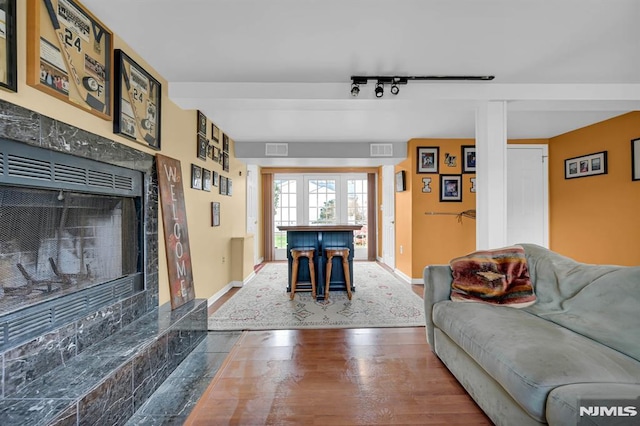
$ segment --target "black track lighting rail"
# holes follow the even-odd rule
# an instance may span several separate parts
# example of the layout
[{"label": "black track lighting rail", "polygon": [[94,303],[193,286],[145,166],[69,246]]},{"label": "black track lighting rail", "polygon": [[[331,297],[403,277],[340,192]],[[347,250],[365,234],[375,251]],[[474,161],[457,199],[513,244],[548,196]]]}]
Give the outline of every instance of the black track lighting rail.
[{"label": "black track lighting rail", "polygon": [[374,93],[377,98],[381,98],[384,94],[384,84],[391,85],[391,93],[396,96],[399,92],[399,85],[406,85],[410,81],[465,81],[489,81],[494,79],[493,75],[485,76],[463,75],[433,75],[431,76],[351,76],[351,95],[356,98],[360,92],[359,86],[367,84],[369,80],[376,81],[375,86]]},{"label": "black track lighting rail", "polygon": [[425,76],[351,76],[352,84],[366,84],[370,81],[374,81],[381,84],[406,84],[410,81],[480,81],[488,81],[492,80],[496,77],[492,75],[483,76],[469,75],[429,75]]}]

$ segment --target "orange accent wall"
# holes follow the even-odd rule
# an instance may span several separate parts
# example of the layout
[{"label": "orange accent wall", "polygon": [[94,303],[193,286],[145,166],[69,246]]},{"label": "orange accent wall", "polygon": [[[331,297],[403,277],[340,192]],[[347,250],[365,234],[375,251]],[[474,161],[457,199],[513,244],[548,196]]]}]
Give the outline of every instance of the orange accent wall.
[{"label": "orange accent wall", "polygon": [[[550,139],[549,149],[550,213],[550,249],[582,262],[627,265],[640,265],[640,181],[631,181],[631,140],[640,137],[640,112],[636,111],[579,129]],[[601,151],[607,151],[608,174],[564,180],[564,160]]]},{"label": "orange accent wall", "polygon": [[408,158],[396,165],[394,172],[398,172],[402,170],[406,171],[406,190],[402,192],[395,192],[395,211],[394,215],[395,227],[395,268],[412,278],[412,249],[413,235],[412,228],[413,224],[412,195],[412,189],[414,185],[411,178],[414,172],[411,166],[414,160],[412,156],[408,154]]}]

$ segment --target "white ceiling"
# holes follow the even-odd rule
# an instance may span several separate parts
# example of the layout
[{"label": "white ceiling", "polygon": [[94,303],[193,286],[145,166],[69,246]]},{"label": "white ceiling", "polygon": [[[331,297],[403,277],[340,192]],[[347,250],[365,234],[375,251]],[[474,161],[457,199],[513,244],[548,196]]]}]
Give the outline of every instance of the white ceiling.
[{"label": "white ceiling", "polygon": [[[237,142],[405,142],[412,138],[474,138],[475,108],[480,101],[508,100],[508,138],[547,138],[633,110],[640,109],[640,0],[216,0],[82,0],[84,4],[169,82],[169,97],[182,108],[201,110]],[[350,97],[350,75],[474,75],[496,75],[492,82],[409,82],[396,97],[387,92],[378,100],[373,95],[373,82],[361,87],[360,97]]]}]

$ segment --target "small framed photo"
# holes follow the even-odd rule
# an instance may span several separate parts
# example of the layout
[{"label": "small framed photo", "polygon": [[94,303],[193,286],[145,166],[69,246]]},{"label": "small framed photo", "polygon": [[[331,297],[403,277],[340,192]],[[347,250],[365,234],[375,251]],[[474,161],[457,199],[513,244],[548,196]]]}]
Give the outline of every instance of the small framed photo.
[{"label": "small framed photo", "polygon": [[213,227],[220,226],[220,202],[212,202],[211,205],[212,221],[212,225]]},{"label": "small framed photo", "polygon": [[220,150],[218,147],[214,146],[212,146],[212,155],[211,157],[214,162],[219,163],[220,155]]},{"label": "small framed photo", "polygon": [[476,173],[476,149],[475,145],[464,145],[461,147],[462,153],[462,174],[472,173]]},{"label": "small framed photo", "polygon": [[440,175],[440,202],[462,202],[462,175]]},{"label": "small framed photo", "polygon": [[116,49],[114,54],[115,60],[114,103],[113,132],[139,142],[145,143],[155,149],[160,150],[160,142],[161,84],[150,74],[120,49]]},{"label": "small framed photo", "polygon": [[220,130],[213,122],[211,126],[212,130],[212,139],[215,143],[219,143],[220,135]]},{"label": "small framed photo", "polygon": [[207,119],[205,115],[199,110],[197,112],[197,132],[205,137],[206,137],[207,131]]},{"label": "small framed photo", "polygon": [[228,196],[232,196],[232,180],[231,178],[227,178],[227,194]]},{"label": "small framed photo", "polygon": [[569,179],[603,174],[607,174],[607,151],[600,152],[572,158],[565,160],[565,179]]},{"label": "small framed photo", "polygon": [[196,189],[202,189],[202,169],[201,167],[194,164],[192,164],[191,169],[191,188]]},{"label": "small framed photo", "polygon": [[2,31],[0,34],[0,86],[12,92],[17,92],[17,55],[16,32],[16,0],[2,0],[0,3],[0,21]]},{"label": "small framed photo", "polygon": [[632,181],[640,181],[640,138],[631,141],[631,148],[632,170]]},{"label": "small framed photo", "polygon": [[406,190],[406,172],[403,170],[395,173],[395,191],[398,192],[402,192]]},{"label": "small framed photo", "polygon": [[219,178],[220,182],[219,189],[219,193],[222,195],[227,195],[227,178],[221,175],[220,176]]},{"label": "small framed photo", "polygon": [[417,147],[417,173],[438,173],[439,155],[439,147]]},{"label": "small framed photo", "polygon": [[229,161],[229,156],[228,152],[224,152],[222,153],[223,159],[223,171],[228,172],[229,172],[229,166],[230,168]]},{"label": "small framed photo", "polygon": [[223,152],[228,153],[229,151],[229,137],[225,134],[223,134]]},{"label": "small framed photo", "polygon": [[208,146],[208,141],[205,136],[198,134],[197,138],[198,140],[197,155],[199,159],[206,160],[207,156]]},{"label": "small framed photo", "polygon": [[214,187],[218,187],[219,185],[219,174],[214,169],[212,172],[212,183]]},{"label": "small framed photo", "polygon": [[211,171],[207,169],[203,169],[202,172],[202,190],[210,192],[211,190],[211,180],[212,176],[211,175]]}]

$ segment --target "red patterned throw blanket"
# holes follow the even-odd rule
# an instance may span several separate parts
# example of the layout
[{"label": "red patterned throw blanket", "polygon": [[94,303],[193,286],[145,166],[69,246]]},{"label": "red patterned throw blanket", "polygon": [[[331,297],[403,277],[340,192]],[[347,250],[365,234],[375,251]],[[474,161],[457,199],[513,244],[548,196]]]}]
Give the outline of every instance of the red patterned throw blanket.
[{"label": "red patterned throw blanket", "polygon": [[468,255],[451,260],[450,265],[452,270],[453,280],[450,299],[454,301],[471,302],[482,302],[497,305],[501,305],[519,308],[529,306],[535,303],[536,299],[530,277],[524,249],[518,245],[493,250],[477,251]]}]

